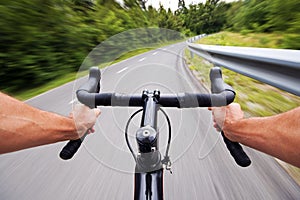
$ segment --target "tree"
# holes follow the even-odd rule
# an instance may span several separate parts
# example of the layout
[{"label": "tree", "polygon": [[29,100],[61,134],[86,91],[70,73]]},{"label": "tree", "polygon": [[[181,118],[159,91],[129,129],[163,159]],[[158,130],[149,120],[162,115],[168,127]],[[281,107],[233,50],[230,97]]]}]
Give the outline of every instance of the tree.
[{"label": "tree", "polygon": [[141,8],[144,10],[146,10],[146,2],[149,0],[139,0]]},{"label": "tree", "polygon": [[176,15],[183,15],[187,14],[187,9],[185,5],[185,1],[183,0],[179,0],[178,4],[178,8],[175,12]]},{"label": "tree", "polygon": [[273,0],[271,4],[270,4],[268,8],[269,10],[268,22],[268,26],[270,26],[272,31],[281,31],[292,30],[292,27],[297,24],[300,20],[299,16],[300,10],[300,1],[296,0],[289,0],[285,1],[277,0]]},{"label": "tree", "polygon": [[[219,31],[223,28],[226,22],[226,9],[228,8],[228,4],[221,2],[218,0],[208,0],[205,4],[201,3],[195,5],[191,5],[188,7],[190,8],[185,11],[181,10],[177,10],[176,12],[181,18],[184,22],[183,25],[188,28],[192,31],[197,34],[204,33],[211,33]],[[181,5],[183,5],[181,1]]]}]

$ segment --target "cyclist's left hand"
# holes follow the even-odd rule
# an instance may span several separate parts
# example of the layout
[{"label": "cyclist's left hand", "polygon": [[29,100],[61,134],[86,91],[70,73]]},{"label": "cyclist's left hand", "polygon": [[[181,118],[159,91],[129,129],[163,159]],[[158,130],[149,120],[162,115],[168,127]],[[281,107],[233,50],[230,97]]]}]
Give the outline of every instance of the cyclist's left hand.
[{"label": "cyclist's left hand", "polygon": [[101,113],[100,109],[94,108],[95,109],[90,109],[90,108],[82,104],[76,104],[70,116],[74,121],[76,127],[77,133],[78,134],[73,135],[70,139],[74,140],[75,139],[81,138],[86,132],[88,133],[92,133],[95,131],[93,127],[95,123],[97,118]]}]

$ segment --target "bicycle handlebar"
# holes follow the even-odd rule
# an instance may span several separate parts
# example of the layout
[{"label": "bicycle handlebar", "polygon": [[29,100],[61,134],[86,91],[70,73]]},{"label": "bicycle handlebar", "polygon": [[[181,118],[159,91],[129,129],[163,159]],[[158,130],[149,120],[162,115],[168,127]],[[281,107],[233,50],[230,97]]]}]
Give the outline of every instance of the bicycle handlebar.
[{"label": "bicycle handlebar", "polygon": [[[233,102],[235,97],[235,93],[233,89],[223,81],[222,77],[221,68],[216,67],[211,70],[210,76],[213,94],[197,94],[189,93],[167,94],[161,94],[158,100],[157,104],[163,107],[192,108],[199,107],[225,106]],[[76,91],[77,99],[82,103],[92,108],[99,106],[134,106],[139,107],[144,105],[143,95],[129,95],[114,93],[98,93],[100,89],[100,84],[101,74],[98,67],[91,67],[88,81]],[[250,160],[238,143],[234,143],[229,140],[222,134],[227,147],[237,164],[241,166],[248,166],[251,162]],[[65,160],[72,158],[80,146],[86,135],[86,133],[81,139],[69,141],[60,153],[60,157]]]},{"label": "bicycle handlebar", "polygon": [[[82,86],[81,86],[80,90],[83,90],[90,93],[95,93],[100,91],[100,84],[101,74],[99,69],[95,67],[91,67],[93,68],[90,68],[89,76],[89,80]],[[81,145],[83,140],[84,140],[87,135],[87,133],[85,133],[84,136],[79,139],[75,140],[71,140],[64,146],[59,155],[60,157],[61,158],[65,160],[71,159],[77,151]],[[94,106],[96,105],[84,104],[92,108],[96,107]]]},{"label": "bicycle handlebar", "polygon": [[[222,106],[227,105],[234,100],[235,94],[233,90],[226,90],[217,94],[197,94],[189,93],[167,94],[161,94],[158,100],[157,104],[163,107],[191,108],[199,107]],[[90,93],[81,89],[77,91],[77,97],[80,102],[86,105],[90,105],[90,107],[99,106],[110,106],[133,107],[138,107],[143,106],[143,102],[142,95],[138,95],[136,94],[132,95],[128,95],[116,93],[104,93],[98,94]]]},{"label": "bicycle handlebar", "polygon": [[[249,166],[251,163],[251,161],[247,155],[243,150],[242,146],[239,143],[230,141],[226,136],[225,136],[223,131],[221,131],[221,134],[225,143],[227,148],[237,164],[240,166],[245,167]],[[221,70],[217,68],[212,68],[210,74],[210,79],[212,80],[216,80],[213,82],[217,83],[211,85],[211,89],[212,93],[218,93],[223,91],[226,90],[227,84],[225,86],[222,77],[222,75]]]}]

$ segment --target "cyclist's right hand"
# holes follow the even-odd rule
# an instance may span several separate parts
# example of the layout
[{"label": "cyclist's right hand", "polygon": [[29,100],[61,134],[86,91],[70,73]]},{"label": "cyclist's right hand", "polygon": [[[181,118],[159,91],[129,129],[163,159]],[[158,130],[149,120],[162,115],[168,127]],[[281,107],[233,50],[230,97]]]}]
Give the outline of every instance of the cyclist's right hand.
[{"label": "cyclist's right hand", "polygon": [[100,109],[94,108],[95,109],[90,109],[90,108],[82,104],[79,104],[75,105],[73,110],[70,114],[70,118],[72,118],[74,122],[76,127],[76,131],[74,134],[70,135],[69,136],[68,140],[75,140],[81,138],[86,133],[93,133],[94,131],[93,127],[95,123],[97,118],[101,113]]},{"label": "cyclist's right hand", "polygon": [[219,107],[209,107],[208,109],[212,111],[214,126],[218,132],[223,130],[226,137],[233,142],[238,141],[237,133],[236,135],[233,129],[231,128],[234,123],[244,118],[244,114],[242,110],[241,109],[240,104],[236,103],[232,103],[227,106]]}]

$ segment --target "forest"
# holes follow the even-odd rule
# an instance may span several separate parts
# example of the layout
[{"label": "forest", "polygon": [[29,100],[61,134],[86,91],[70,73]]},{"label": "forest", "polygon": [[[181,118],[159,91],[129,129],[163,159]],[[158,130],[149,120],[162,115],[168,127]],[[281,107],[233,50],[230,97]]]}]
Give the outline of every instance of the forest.
[{"label": "forest", "polygon": [[208,34],[226,30],[243,33],[268,33],[277,32],[284,35],[282,42],[285,48],[300,49],[300,0],[242,0],[229,3],[218,0],[208,0],[204,3],[186,5],[184,0],[178,0],[178,9],[174,12],[161,6],[157,9],[151,6],[146,6],[144,0],[125,0],[121,6],[116,0],[28,0],[8,1],[0,0],[0,7],[0,58],[1,69],[0,74],[0,90],[10,93],[36,87],[67,73],[76,72],[83,60],[94,47],[112,36],[127,30],[138,28],[153,27],[169,29],[180,32],[188,37],[204,33]]}]

